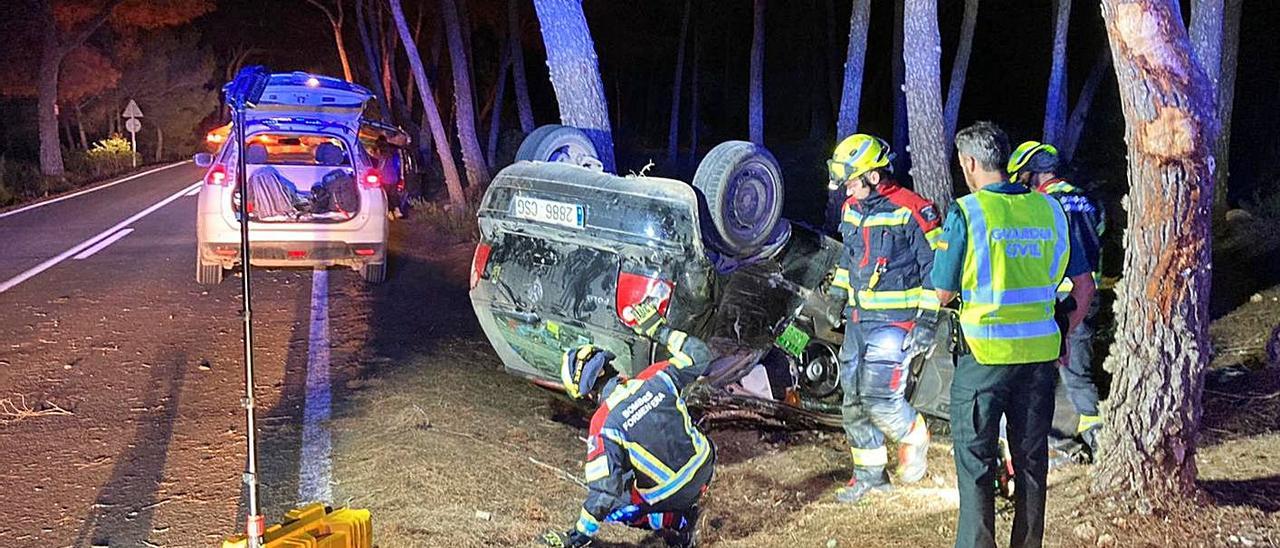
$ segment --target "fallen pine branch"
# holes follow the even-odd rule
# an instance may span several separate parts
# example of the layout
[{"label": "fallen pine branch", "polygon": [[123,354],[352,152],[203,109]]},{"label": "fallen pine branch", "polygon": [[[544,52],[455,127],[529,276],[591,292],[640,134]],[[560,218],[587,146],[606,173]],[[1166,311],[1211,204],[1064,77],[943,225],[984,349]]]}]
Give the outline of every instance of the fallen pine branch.
[{"label": "fallen pine branch", "polygon": [[10,398],[0,399],[0,421],[11,422],[16,422],[26,418],[61,415],[72,415],[73,413],[45,400],[45,409],[36,410],[29,405],[24,396],[18,395],[18,402]]}]

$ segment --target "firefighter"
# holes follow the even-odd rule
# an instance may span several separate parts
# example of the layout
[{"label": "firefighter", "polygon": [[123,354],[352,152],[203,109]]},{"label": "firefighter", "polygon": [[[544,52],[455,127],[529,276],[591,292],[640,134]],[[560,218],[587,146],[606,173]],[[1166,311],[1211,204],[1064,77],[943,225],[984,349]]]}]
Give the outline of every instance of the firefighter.
[{"label": "firefighter", "polygon": [[[1096,284],[1100,270],[1101,239],[1105,226],[1104,213],[1084,191],[1060,177],[1060,156],[1055,146],[1028,140],[1014,150],[1008,162],[1007,171],[1015,181],[1057,200],[1066,214],[1073,239],[1083,244],[1078,252],[1083,254]],[[1066,356],[1063,367],[1059,368],[1059,376],[1069,401],[1079,416],[1074,434],[1080,436],[1089,450],[1084,461],[1097,454],[1097,433],[1102,424],[1099,408],[1098,390],[1092,376],[1093,338],[1096,326],[1095,319],[1099,308],[1098,299],[1093,299],[1084,320],[1067,335]],[[1065,277],[1057,292],[1059,300],[1064,300],[1074,286],[1070,279]],[[1056,435],[1055,445],[1066,448],[1072,444],[1071,436]]]},{"label": "firefighter", "polygon": [[847,195],[840,226],[844,249],[832,285],[847,292],[845,336],[839,355],[843,424],[851,450],[854,470],[852,480],[835,495],[840,502],[859,503],[869,492],[891,489],[885,438],[897,442],[899,452],[895,480],[908,484],[924,478],[929,435],[924,419],[904,398],[911,357],[929,352],[933,345],[939,310],[937,298],[927,277],[934,259],[934,242],[940,233],[939,217],[933,204],[892,180],[892,152],[882,139],[857,133],[838,144],[828,165],[831,190],[844,186]]},{"label": "firefighter", "polygon": [[1053,414],[1054,365],[1061,359],[1061,330],[1055,318],[1056,288],[1065,276],[1074,281],[1070,299],[1079,304],[1068,320],[1070,328],[1079,323],[1093,296],[1094,284],[1087,265],[1068,229],[1066,216],[1057,201],[1007,180],[1008,140],[1003,130],[988,122],[980,122],[956,134],[957,157],[971,194],[958,199],[947,216],[931,276],[942,303],[961,296],[959,322],[969,353],[959,356],[951,388],[951,422],[960,506],[956,538],[956,548],[995,547],[994,484],[1001,416],[1005,417],[1016,486],[1010,546],[1040,546],[1043,540],[1048,462],[1048,436]]},{"label": "firefighter", "polygon": [[712,355],[703,341],[666,326],[655,305],[647,301],[625,308],[623,316],[632,321],[635,332],[665,345],[672,358],[652,365],[633,378],[617,376],[611,364],[614,354],[590,345],[568,350],[564,357],[560,376],[568,394],[575,399],[591,399],[600,403],[590,422],[585,478],[589,491],[575,526],[567,532],[548,532],[542,539],[548,546],[587,547],[603,523],[613,522],[656,531],[671,546],[687,547],[695,545],[699,502],[713,476],[715,453],[712,442],[694,426],[680,390],[704,374]]}]

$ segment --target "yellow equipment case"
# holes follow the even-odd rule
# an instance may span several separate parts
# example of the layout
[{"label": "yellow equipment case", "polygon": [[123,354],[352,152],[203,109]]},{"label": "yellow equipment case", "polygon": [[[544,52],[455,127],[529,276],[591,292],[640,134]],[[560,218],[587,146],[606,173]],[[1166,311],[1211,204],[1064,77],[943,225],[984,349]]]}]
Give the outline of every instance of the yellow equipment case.
[{"label": "yellow equipment case", "polygon": [[[269,526],[263,534],[263,547],[268,548],[373,548],[370,511],[363,509],[340,508],[332,511],[319,502],[287,511],[283,523]],[[243,534],[224,541],[222,548],[248,548],[248,539]]]}]

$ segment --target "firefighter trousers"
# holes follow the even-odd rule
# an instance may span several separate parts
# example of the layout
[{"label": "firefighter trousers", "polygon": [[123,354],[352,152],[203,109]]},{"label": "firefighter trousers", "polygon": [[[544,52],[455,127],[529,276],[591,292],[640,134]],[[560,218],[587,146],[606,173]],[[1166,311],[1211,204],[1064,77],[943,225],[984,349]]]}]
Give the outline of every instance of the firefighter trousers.
[{"label": "firefighter trousers", "polygon": [[845,327],[845,337],[838,357],[840,364],[840,382],[843,390],[842,411],[842,423],[853,454],[855,467],[881,468],[887,463],[887,453],[884,446],[886,437],[894,442],[903,442],[916,422],[918,414],[905,399],[905,391],[909,373],[904,362],[906,355],[903,346],[907,331],[898,325],[882,322],[848,322]]}]

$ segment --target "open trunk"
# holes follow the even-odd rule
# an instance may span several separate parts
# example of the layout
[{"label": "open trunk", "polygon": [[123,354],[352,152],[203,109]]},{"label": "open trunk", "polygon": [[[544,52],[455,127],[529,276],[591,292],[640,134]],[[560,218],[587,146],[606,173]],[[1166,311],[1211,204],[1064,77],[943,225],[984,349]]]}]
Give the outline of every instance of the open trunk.
[{"label": "open trunk", "polygon": [[[250,137],[246,150],[247,184],[250,196],[249,215],[251,221],[269,223],[337,223],[350,220],[359,213],[362,201],[360,194],[361,177],[368,178],[371,185],[379,184],[377,173],[358,174],[352,161],[352,153],[342,139],[326,134],[259,133]],[[226,161],[222,164],[234,170],[235,150],[230,150],[224,157]],[[233,204],[238,211],[239,193],[232,196]]]}]

